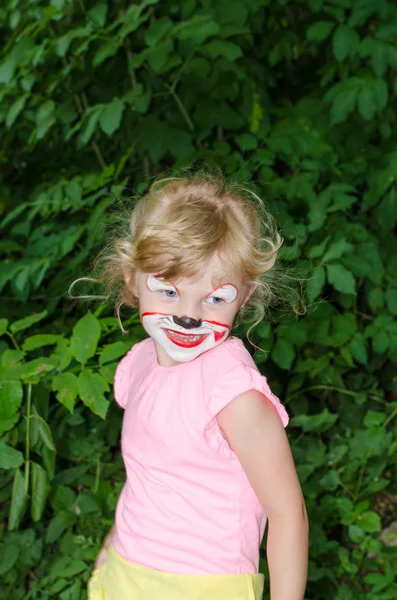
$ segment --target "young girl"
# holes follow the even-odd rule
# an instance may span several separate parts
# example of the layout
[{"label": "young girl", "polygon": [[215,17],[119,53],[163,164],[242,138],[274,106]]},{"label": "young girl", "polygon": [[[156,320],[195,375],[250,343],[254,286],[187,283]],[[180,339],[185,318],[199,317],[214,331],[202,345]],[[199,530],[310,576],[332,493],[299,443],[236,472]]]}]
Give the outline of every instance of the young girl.
[{"label": "young girl", "polygon": [[275,292],[265,275],[273,266],[282,241],[271,218],[256,195],[225,183],[221,177],[199,175],[191,177],[167,178],[155,182],[133,209],[125,236],[114,243],[101,279],[112,289],[120,282],[117,315],[122,304],[139,308],[141,322],[149,337],[132,348],[117,366],[114,385],[115,399],[124,410],[121,445],[127,479],[118,501],[114,525],[101,550],[89,584],[89,600],[261,600],[265,578],[258,571],[260,545],[268,519],[267,555],[270,574],[271,600],[303,600],[307,571],[308,523],[305,506],[284,427],[289,423],[287,413],[257,368],[241,340],[229,335],[238,312],[254,307],[258,323]]}]

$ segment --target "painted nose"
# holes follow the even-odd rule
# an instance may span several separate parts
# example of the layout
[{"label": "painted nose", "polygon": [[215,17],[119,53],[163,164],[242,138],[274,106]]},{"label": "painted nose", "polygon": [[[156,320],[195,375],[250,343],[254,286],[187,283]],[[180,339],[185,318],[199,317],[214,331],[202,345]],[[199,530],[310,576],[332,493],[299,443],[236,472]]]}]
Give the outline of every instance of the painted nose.
[{"label": "painted nose", "polygon": [[190,329],[199,328],[202,324],[202,320],[200,319],[196,320],[192,318],[185,316],[184,316],[180,318],[175,315],[174,314],[173,319],[174,323],[179,326],[189,330]]}]

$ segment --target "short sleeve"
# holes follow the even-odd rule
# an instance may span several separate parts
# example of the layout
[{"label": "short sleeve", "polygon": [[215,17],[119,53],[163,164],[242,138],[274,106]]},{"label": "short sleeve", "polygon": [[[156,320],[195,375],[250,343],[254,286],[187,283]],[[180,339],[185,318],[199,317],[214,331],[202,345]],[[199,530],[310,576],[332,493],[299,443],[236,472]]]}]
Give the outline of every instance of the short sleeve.
[{"label": "short sleeve", "polygon": [[204,434],[205,438],[211,447],[219,451],[221,455],[227,458],[231,458],[236,456],[224,438],[219,427],[216,416],[225,406],[241,394],[250,390],[256,390],[262,393],[272,402],[275,407],[284,427],[286,427],[289,421],[287,412],[276,395],[273,394],[267,382],[266,377],[261,374],[256,368],[248,366],[244,364],[240,364],[223,375],[213,387],[210,393],[207,408],[206,426]]},{"label": "short sleeve", "polygon": [[127,403],[128,397],[128,392],[130,387],[131,371],[131,367],[132,357],[135,350],[135,345],[123,358],[119,363],[116,369],[114,380],[114,397],[117,403],[123,408],[125,408]]}]

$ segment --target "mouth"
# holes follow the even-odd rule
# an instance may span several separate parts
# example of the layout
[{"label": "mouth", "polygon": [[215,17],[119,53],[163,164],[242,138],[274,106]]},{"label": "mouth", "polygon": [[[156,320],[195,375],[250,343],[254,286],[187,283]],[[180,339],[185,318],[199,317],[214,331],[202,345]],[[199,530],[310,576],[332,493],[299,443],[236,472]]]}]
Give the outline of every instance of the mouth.
[{"label": "mouth", "polygon": [[193,334],[183,334],[169,329],[163,328],[164,332],[170,341],[171,341],[178,346],[186,348],[191,348],[199,346],[208,336],[210,334],[199,334],[201,335]]}]

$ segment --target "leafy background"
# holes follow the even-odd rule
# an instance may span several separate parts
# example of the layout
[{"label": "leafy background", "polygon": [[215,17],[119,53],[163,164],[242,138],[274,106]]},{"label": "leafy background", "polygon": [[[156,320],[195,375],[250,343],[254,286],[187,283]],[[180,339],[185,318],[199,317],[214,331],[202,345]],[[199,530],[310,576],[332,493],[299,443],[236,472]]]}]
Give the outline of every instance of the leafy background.
[{"label": "leafy background", "polygon": [[[85,585],[102,538],[110,527],[124,475],[119,449],[121,414],[112,399],[112,379],[118,359],[144,335],[135,314],[123,313],[129,336],[123,336],[109,306],[69,301],[66,289],[75,278],[89,273],[90,259],[105,239],[127,197],[145,190],[151,178],[168,170],[205,164],[222,168],[229,176],[248,181],[265,198],[285,237],[282,260],[308,274],[307,315],[297,320],[270,319],[257,327],[252,340],[268,352],[254,356],[293,417],[288,430],[311,521],[308,599],[381,600],[397,598],[396,571],[397,292],[396,185],[397,5],[388,0],[192,0],[170,1],[6,0],[1,7],[0,103],[1,329],[0,414],[1,598],[78,600],[86,597]],[[267,574],[264,548],[259,568]]]}]

